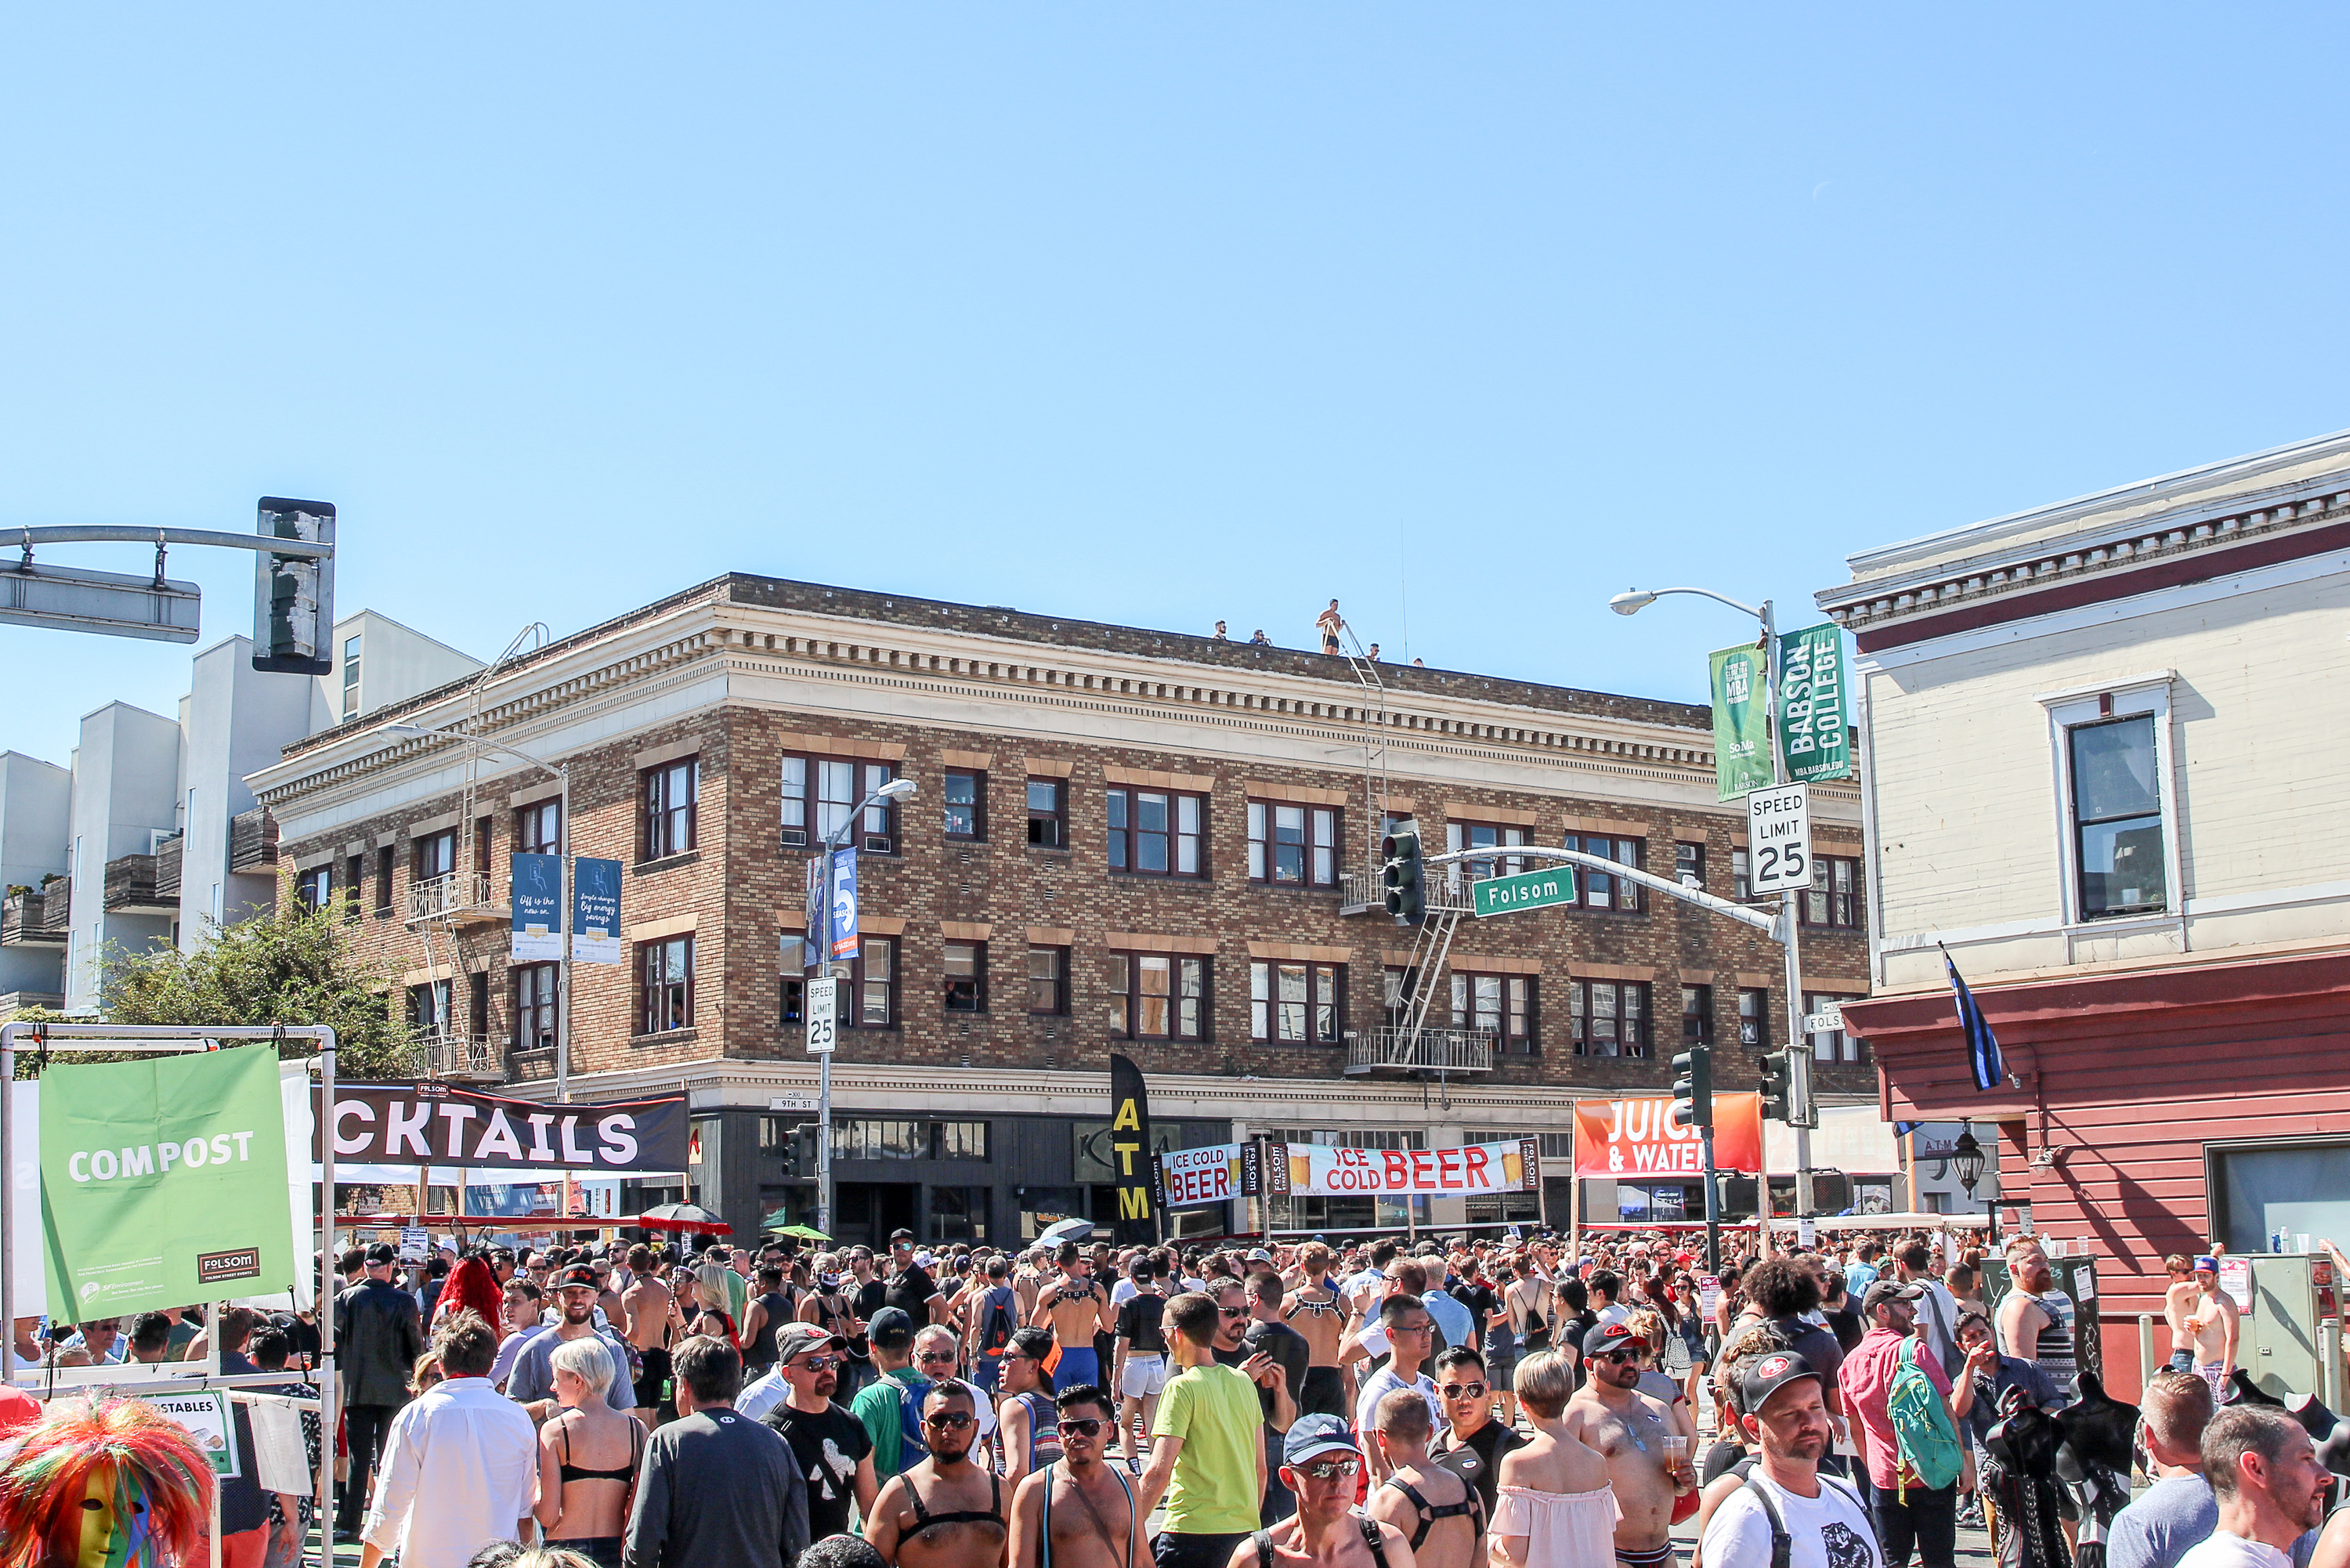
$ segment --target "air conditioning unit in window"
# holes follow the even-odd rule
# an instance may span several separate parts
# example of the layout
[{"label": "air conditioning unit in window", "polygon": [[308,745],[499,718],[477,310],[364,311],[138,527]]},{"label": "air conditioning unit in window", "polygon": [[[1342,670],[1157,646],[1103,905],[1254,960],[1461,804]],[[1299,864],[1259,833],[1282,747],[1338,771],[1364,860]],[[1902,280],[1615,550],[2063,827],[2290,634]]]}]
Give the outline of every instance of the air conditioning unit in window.
[{"label": "air conditioning unit in window", "polygon": [[862,837],[862,848],[865,852],[887,854],[893,853],[892,839],[889,835],[868,835]]},{"label": "air conditioning unit in window", "polygon": [[808,835],[805,828],[785,827],[780,830],[779,843],[785,846],[806,846],[808,842]]}]

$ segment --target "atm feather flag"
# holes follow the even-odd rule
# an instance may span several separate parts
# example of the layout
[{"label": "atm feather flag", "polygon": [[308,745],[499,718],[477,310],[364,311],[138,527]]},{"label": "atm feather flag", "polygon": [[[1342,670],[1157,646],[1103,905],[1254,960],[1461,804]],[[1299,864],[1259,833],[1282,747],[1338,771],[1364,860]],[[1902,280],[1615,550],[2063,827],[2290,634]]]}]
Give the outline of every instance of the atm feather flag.
[{"label": "atm feather flag", "polygon": [[1157,1161],[1149,1156],[1152,1141],[1144,1077],[1129,1057],[1115,1053],[1110,1055],[1112,1109],[1110,1145],[1118,1205],[1115,1238],[1120,1245],[1156,1244],[1158,1238],[1157,1202]]},{"label": "atm feather flag", "polygon": [[51,1065],[43,1075],[39,1109],[41,1211],[51,1315],[76,1323],[291,1289],[296,1271],[277,1051],[265,1043],[236,1049],[123,1063]]}]

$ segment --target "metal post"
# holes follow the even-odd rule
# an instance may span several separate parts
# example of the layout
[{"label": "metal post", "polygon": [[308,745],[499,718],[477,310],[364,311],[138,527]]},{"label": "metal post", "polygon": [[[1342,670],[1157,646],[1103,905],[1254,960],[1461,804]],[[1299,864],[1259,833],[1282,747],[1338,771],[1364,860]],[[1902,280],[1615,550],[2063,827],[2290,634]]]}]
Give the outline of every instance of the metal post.
[{"label": "metal post", "polygon": [[1707,1266],[1710,1272],[1719,1275],[1721,1263],[1720,1201],[1719,1182],[1715,1166],[1714,1136],[1712,1127],[1709,1123],[1701,1130],[1705,1189],[1705,1215]]},{"label": "metal post", "polygon": [[331,1027],[321,1026],[320,1082],[320,1117],[317,1139],[321,1156],[322,1205],[319,1265],[314,1296],[321,1348],[317,1376],[320,1386],[323,1442],[316,1485],[317,1492],[317,1521],[319,1533],[319,1562],[333,1560],[335,1434],[338,1431],[339,1398],[336,1374],[337,1346],[333,1289],[337,1280],[334,1218],[338,1201],[337,1158],[334,1137],[338,1041]]},{"label": "metal post", "polygon": [[574,880],[568,769],[567,765],[559,770],[558,838],[561,951],[558,984],[555,1076],[555,1090],[557,1103],[567,1101],[569,1064],[568,1020],[570,1015],[573,971],[573,929]]},{"label": "metal post", "polygon": [[2320,1366],[2320,1386],[2324,1402],[2329,1409],[2339,1409],[2344,1402],[2344,1357],[2342,1326],[2339,1317],[2330,1314],[2321,1317],[2319,1324],[2318,1345]]},{"label": "metal post", "polygon": [[[1794,1071],[1791,1054],[1799,1049],[1808,1051],[1811,1047],[1803,1029],[1805,1014],[1801,975],[1799,921],[1800,889],[1789,888],[1782,892],[1784,933],[1783,953],[1789,1028],[1791,1099]],[[1789,784],[1785,756],[1782,655],[1775,627],[1773,603],[1766,599],[1760,607],[1771,690],[1768,701],[1772,722],[1771,739],[1774,783]],[[1806,1174],[1811,1167],[1809,1127],[1797,1124],[1794,1127],[1795,1155],[1794,1212],[1799,1218],[1812,1213]],[[1768,1219],[1767,1193],[1762,1207]]]},{"label": "metal post", "polygon": [[[833,1051],[820,1053],[819,1073],[818,1147],[816,1153],[817,1212],[816,1228],[828,1238],[833,1237],[833,1195],[831,1164],[831,1065]],[[819,876],[820,932],[816,950],[816,972],[820,978],[833,978],[832,933],[836,836],[828,835],[824,841]],[[837,1042],[840,1005],[836,985],[834,1003],[834,1044]],[[849,820],[853,824],[857,815],[853,812]]]},{"label": "metal post", "polygon": [[2153,1316],[2149,1314],[2140,1314],[2137,1317],[2141,1398],[2155,1371],[2154,1355]]},{"label": "metal post", "polygon": [[[0,1331],[9,1334],[5,1349],[0,1355],[13,1359],[15,1309],[14,1279],[15,1267],[14,1206],[15,1185],[13,1123],[14,1112],[15,1051],[10,1044],[0,1043]],[[11,1377],[0,1380],[0,1386],[13,1382],[13,1360],[0,1358],[0,1366],[11,1366]]]}]

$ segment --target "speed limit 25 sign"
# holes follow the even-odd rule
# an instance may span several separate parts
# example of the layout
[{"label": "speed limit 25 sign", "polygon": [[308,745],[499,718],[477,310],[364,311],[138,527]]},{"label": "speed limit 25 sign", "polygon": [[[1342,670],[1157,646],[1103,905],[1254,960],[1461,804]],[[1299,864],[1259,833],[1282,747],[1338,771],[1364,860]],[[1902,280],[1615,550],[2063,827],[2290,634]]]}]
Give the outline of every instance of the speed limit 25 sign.
[{"label": "speed limit 25 sign", "polygon": [[808,980],[805,991],[806,1049],[808,1054],[829,1054],[837,1049],[837,1022],[839,982],[836,978]]},{"label": "speed limit 25 sign", "polygon": [[1752,791],[1749,795],[1750,892],[1762,894],[1809,888],[1813,879],[1808,815],[1808,786],[1801,783]]}]

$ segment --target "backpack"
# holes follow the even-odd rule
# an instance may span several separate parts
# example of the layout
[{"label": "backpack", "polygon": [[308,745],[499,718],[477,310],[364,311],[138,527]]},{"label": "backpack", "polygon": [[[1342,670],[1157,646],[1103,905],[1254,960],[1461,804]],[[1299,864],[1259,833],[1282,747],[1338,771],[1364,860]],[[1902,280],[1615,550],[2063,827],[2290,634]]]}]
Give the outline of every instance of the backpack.
[{"label": "backpack", "polygon": [[892,1390],[896,1397],[899,1415],[900,1440],[899,1469],[900,1474],[929,1457],[928,1446],[922,1431],[920,1410],[928,1385],[920,1391],[910,1389],[897,1379],[884,1375],[879,1384]]},{"label": "backpack", "polygon": [[1949,1407],[1924,1371],[1917,1365],[1914,1351],[1901,1357],[1887,1397],[1887,1417],[1893,1429],[1899,1462],[1896,1493],[1906,1501],[1906,1487],[1912,1476],[1926,1490],[1941,1490],[1953,1486],[1960,1470],[1961,1450]]},{"label": "backpack", "polygon": [[980,1329],[980,1354],[989,1355],[1000,1355],[1008,1344],[1016,1325],[1012,1309],[1015,1294],[1011,1287],[1007,1285],[988,1291],[984,1296]]}]

